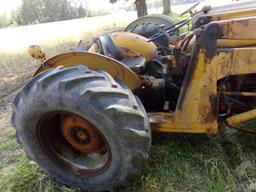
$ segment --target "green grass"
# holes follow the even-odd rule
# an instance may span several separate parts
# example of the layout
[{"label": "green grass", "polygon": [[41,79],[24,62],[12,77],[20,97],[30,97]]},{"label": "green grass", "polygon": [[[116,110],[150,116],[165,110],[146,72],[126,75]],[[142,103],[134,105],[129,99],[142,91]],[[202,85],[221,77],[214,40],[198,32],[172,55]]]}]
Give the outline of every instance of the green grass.
[{"label": "green grass", "polygon": [[[178,135],[157,135],[154,139],[154,144],[152,150],[150,159],[144,171],[138,186],[138,191],[237,191],[237,187],[234,178],[230,172],[228,167],[223,158],[221,152],[216,145],[213,140],[205,136],[189,135]],[[150,184],[148,188],[144,187]]]},{"label": "green grass", "polygon": [[[169,15],[176,23],[181,21],[184,20],[188,19],[189,18],[189,14],[184,14],[186,15],[181,16],[178,14],[173,12]],[[191,23],[188,24],[180,28],[180,31],[179,29],[180,33],[182,33],[187,32],[191,27]]]},{"label": "green grass", "polygon": [[[153,143],[149,159],[142,173],[137,181],[131,187],[117,189],[116,192],[128,192],[132,191],[145,192],[155,192],[184,191],[199,192],[203,191],[210,192],[221,192],[256,191],[256,168],[255,164],[256,156],[256,136],[244,133],[238,133],[222,137],[213,137],[202,135],[170,134],[158,134],[153,136]],[[22,152],[16,155],[10,155],[5,161],[9,165],[0,169],[0,191],[20,192],[33,191],[40,192],[59,191],[74,192],[79,190],[69,188],[55,182],[53,178],[41,172],[36,164],[28,160]],[[7,139],[11,143],[15,142],[14,133],[13,128],[9,127],[6,131],[5,138],[1,137],[1,147],[2,141]],[[0,150],[0,156],[7,152],[7,149],[14,154],[16,150],[21,151],[16,145],[4,145],[6,150]]]},{"label": "green grass", "polygon": [[26,192],[30,191],[41,192],[39,191],[50,192],[74,192],[79,190],[77,190],[68,188],[57,183],[47,175],[43,174],[33,162],[29,161],[25,158],[21,158],[20,163],[13,167],[8,167],[2,171],[4,172],[4,173],[0,182],[0,191]]},{"label": "green grass", "polygon": [[11,139],[7,141],[2,141],[4,142],[0,144],[0,151],[4,151],[10,149],[11,148],[12,149],[16,149],[18,146],[15,140]]}]

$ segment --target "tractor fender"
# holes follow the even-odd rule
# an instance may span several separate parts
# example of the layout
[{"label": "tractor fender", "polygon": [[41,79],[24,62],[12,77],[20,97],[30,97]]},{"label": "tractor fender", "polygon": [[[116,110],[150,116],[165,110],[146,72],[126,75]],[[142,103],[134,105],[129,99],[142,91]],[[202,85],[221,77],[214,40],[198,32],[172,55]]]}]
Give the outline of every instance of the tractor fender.
[{"label": "tractor fender", "polygon": [[[141,56],[145,58],[147,62],[152,60],[154,57],[154,53],[157,47],[156,46],[153,42],[148,42],[146,37],[141,36],[134,33],[126,32],[116,32],[111,34],[110,35],[116,45],[117,46],[122,50],[129,50],[137,55]],[[98,47],[96,43],[94,43],[89,50],[89,52],[94,52],[94,53],[98,52]],[[126,55],[125,51],[122,53]]]},{"label": "tractor fender", "polygon": [[131,90],[135,90],[141,86],[141,81],[137,74],[135,73],[125,65],[114,59],[96,53],[84,52],[68,52],[66,53],[60,54],[53,57],[45,61],[36,71],[33,76],[35,76],[45,70],[55,68],[58,66],[71,67],[78,65],[84,65],[93,70],[103,70],[110,74],[115,80],[120,80],[126,84]]}]

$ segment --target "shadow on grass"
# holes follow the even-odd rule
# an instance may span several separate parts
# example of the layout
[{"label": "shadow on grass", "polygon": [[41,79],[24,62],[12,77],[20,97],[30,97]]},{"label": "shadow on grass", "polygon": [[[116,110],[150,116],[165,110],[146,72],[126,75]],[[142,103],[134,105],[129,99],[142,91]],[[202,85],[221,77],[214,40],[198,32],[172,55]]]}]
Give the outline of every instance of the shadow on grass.
[{"label": "shadow on grass", "polygon": [[[119,192],[124,191],[152,192],[187,191],[205,191],[209,192],[244,191],[255,191],[255,184],[256,172],[255,159],[256,135],[238,132],[237,134],[216,137],[204,135],[182,134],[154,134],[152,148],[149,159],[142,173],[137,181],[133,185],[128,188],[115,190]],[[16,165],[3,169],[0,175],[0,191],[36,191],[40,192],[53,191],[61,191],[74,192],[78,190],[71,189],[56,183],[54,180],[40,171],[36,164],[32,163],[22,155]]]},{"label": "shadow on grass", "polygon": [[214,137],[205,135],[169,134],[162,134],[154,135],[152,148],[149,161],[146,166],[138,182],[128,189],[119,191],[148,191],[152,192],[161,191],[211,191],[215,192],[238,191],[256,191],[254,178],[256,178],[255,159],[256,135],[239,132],[233,135],[221,136]]}]

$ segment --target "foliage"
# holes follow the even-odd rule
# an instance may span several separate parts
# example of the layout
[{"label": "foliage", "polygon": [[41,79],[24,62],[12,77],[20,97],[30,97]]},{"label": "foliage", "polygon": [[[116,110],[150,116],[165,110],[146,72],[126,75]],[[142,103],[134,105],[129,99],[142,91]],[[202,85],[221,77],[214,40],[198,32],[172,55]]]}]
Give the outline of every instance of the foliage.
[{"label": "foliage", "polygon": [[163,14],[167,15],[171,13],[171,0],[163,0]]},{"label": "foliage", "polygon": [[82,4],[73,4],[68,0],[23,0],[23,2],[20,9],[14,18],[17,24],[22,25],[41,23],[58,21],[63,20],[67,20],[77,18],[84,17],[87,15],[87,11],[83,6]]},{"label": "foliage", "polygon": [[19,192],[17,191],[24,192],[30,191],[51,192],[78,192],[78,190],[72,189],[70,189],[55,182],[53,179],[39,171],[38,167],[32,162],[27,160],[24,156],[21,156],[19,162],[17,166],[11,167],[7,167],[4,171],[5,174],[0,182],[0,191],[8,191]]},{"label": "foliage", "polygon": [[0,28],[3,28],[9,26],[11,22],[11,18],[9,17],[5,14],[0,14]]},{"label": "foliage", "polygon": [[89,11],[87,16],[89,17],[93,17],[100,16],[108,15],[110,12],[106,10],[96,10],[94,11]]},{"label": "foliage", "polygon": [[[134,4],[136,8],[138,17],[143,17],[141,16],[147,15],[147,9],[150,8],[154,8],[163,7],[163,14],[169,14],[171,11],[171,0],[133,0]],[[110,3],[114,3],[118,2],[118,0],[109,0]],[[126,0],[127,2],[130,0]]]}]

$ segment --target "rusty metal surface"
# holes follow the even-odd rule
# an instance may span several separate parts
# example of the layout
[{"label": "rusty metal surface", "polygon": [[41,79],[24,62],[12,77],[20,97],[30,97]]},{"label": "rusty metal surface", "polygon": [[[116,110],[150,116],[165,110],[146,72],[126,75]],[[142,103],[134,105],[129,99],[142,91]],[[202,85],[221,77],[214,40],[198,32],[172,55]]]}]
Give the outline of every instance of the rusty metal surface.
[{"label": "rusty metal surface", "polygon": [[219,12],[215,13],[212,12],[204,14],[202,13],[195,14],[192,18],[192,20],[193,28],[195,29],[201,26],[214,21],[229,21],[233,19],[245,18],[250,17],[256,16],[256,3],[255,1],[254,6],[250,7],[245,7],[242,9],[237,9],[235,10],[229,9],[224,12]]},{"label": "rusty metal surface", "polygon": [[[85,150],[83,146],[83,151],[79,151],[78,147],[72,144],[65,139],[61,130],[61,117],[70,117],[74,116],[82,122],[76,123],[78,126],[82,125],[84,126],[83,118],[75,114],[62,111],[56,111],[54,112],[50,112],[44,115],[40,120],[36,128],[36,134],[40,145],[49,158],[67,171],[75,174],[82,175],[92,175],[99,174],[105,170],[109,166],[112,157],[110,149],[108,144],[104,137],[100,134],[100,137],[106,147],[105,147],[104,151],[98,151],[97,149],[101,146],[96,144],[89,148]],[[75,140],[80,142],[79,138],[83,138],[88,142],[88,136],[87,139],[80,132],[76,132],[78,137],[75,137]],[[88,130],[88,122],[85,122],[86,130]],[[64,130],[70,133],[70,128]],[[98,135],[100,133],[97,130]],[[72,125],[71,123],[71,127],[74,128]],[[92,154],[93,156],[93,161],[92,158]],[[93,135],[95,134],[93,131]],[[73,140],[74,138],[72,134]]]},{"label": "rusty metal surface", "polygon": [[256,18],[255,16],[253,17],[247,17],[238,19],[219,21],[215,23],[217,23],[221,25],[222,29],[222,34],[223,32],[222,38],[224,39],[228,39],[249,40],[256,39],[256,33],[252,32],[255,30],[256,24]]},{"label": "rusty metal surface", "polygon": [[105,145],[104,141],[97,132],[96,128],[89,122],[86,120],[74,115],[71,115],[63,117],[60,127],[60,130],[62,133],[67,142],[74,148],[79,151],[83,153],[94,152],[99,152],[99,154],[101,150],[104,150],[106,143]]},{"label": "rusty metal surface", "polygon": [[[251,47],[249,48],[238,48],[219,51],[212,59],[207,61],[204,49],[200,49],[195,65],[191,73],[192,75],[187,86],[183,88],[184,94],[184,98],[180,103],[180,107],[176,109],[175,113],[170,116],[167,114],[162,114],[158,113],[154,114],[150,114],[150,120],[153,126],[153,130],[171,132],[209,133],[217,133],[218,129],[218,124],[217,120],[218,116],[217,111],[218,111],[217,84],[216,82],[221,78],[232,75],[237,75],[256,73],[255,60],[256,62],[256,47]],[[241,116],[236,116],[236,121],[244,121],[253,118],[255,118],[254,113],[248,112]],[[234,117],[230,121],[234,122]],[[246,93],[245,93],[245,95],[251,95]]]},{"label": "rusty metal surface", "polygon": [[[217,133],[219,129],[218,115],[219,107],[219,98],[217,94],[217,81],[228,76],[237,75],[256,74],[256,69],[255,65],[256,57],[256,33],[254,33],[256,26],[256,17],[243,18],[228,20],[215,21],[205,25],[200,33],[195,33],[195,40],[193,48],[191,52],[191,59],[185,75],[176,108],[173,113],[167,112],[157,112],[148,114],[153,131],[174,132],[203,133]],[[106,57],[93,53],[71,53],[60,55],[46,62],[44,67],[49,68],[63,65],[86,64],[89,68],[105,70],[115,78],[124,81],[132,91],[141,86],[141,81],[137,75],[126,69],[123,65],[116,61]],[[116,33],[111,35],[117,45],[122,48],[123,54],[131,55],[142,54],[149,62],[153,57],[153,52],[156,48],[154,45],[146,43],[146,40],[135,35],[131,35],[128,33]],[[238,122],[242,122],[256,117],[254,111],[249,111],[232,117],[228,120],[230,125],[234,125]],[[255,15],[251,8],[248,12],[244,11],[237,13],[228,13],[220,18],[216,15],[211,17],[217,20],[221,19],[234,18],[241,16]],[[225,92],[229,94],[254,97],[256,93],[241,92],[237,93],[233,92]],[[97,48],[95,45],[90,49],[95,51]],[[41,67],[36,73],[46,69]]]},{"label": "rusty metal surface", "polygon": [[248,111],[238,114],[234,115],[226,119],[228,125],[232,127],[240,126],[238,125],[240,124],[251,120],[255,120],[256,118],[256,109],[251,109],[253,110]]},{"label": "rusty metal surface", "polygon": [[200,16],[196,15],[192,18],[193,27],[196,28],[197,28],[208,23],[215,21],[219,21],[236,19],[250,17],[256,16],[256,7],[252,8],[246,9],[243,9],[234,11],[230,11],[230,10],[226,12],[217,13],[211,14],[204,14]]},{"label": "rusty metal surface", "polygon": [[247,47],[256,46],[256,39],[252,39],[248,40],[247,39],[243,40],[237,40],[223,39],[219,39],[217,42],[217,47],[220,48],[232,48]]},{"label": "rusty metal surface", "polygon": [[248,9],[254,7],[256,7],[256,2],[255,0],[251,0],[249,1],[244,1],[234,2],[224,5],[214,7],[213,6],[209,12],[211,14],[224,13],[225,15],[225,12],[234,11],[238,11],[242,9]]},{"label": "rusty metal surface", "polygon": [[[187,70],[187,74],[184,80],[179,99],[175,112],[171,115],[159,113],[150,114],[150,119],[154,131],[179,132],[202,133],[217,133],[219,125],[218,121],[218,110],[219,102],[217,94],[217,81],[225,77],[235,75],[256,74],[256,69],[255,65],[256,57],[256,47],[254,47],[256,38],[256,34],[251,32],[256,28],[256,17],[249,17],[251,18],[215,22],[207,25],[203,32],[197,39],[192,54],[191,64]],[[254,111],[249,111],[233,117],[229,121],[233,123],[236,122],[240,122],[256,118]],[[240,93],[245,96],[253,96],[256,94],[248,93]],[[241,42],[245,45],[251,47],[238,47]],[[220,30],[216,30],[216,26],[220,26]]]},{"label": "rusty metal surface", "polygon": [[254,8],[244,9],[233,11],[229,11],[224,13],[212,14],[208,14],[207,17],[209,17],[209,20],[214,21],[227,20],[241,18],[245,17],[249,17],[256,16],[256,5]]},{"label": "rusty metal surface", "polygon": [[67,52],[69,53],[64,53],[51,58],[45,61],[44,64],[39,67],[34,74],[34,76],[45,70],[57,67],[58,66],[70,67],[78,65],[84,65],[91,69],[97,70],[100,69],[105,71],[109,73],[114,79],[123,81],[131,90],[134,90],[140,87],[141,83],[141,81],[137,74],[135,73],[125,65],[116,60],[96,53],[82,52]]}]

